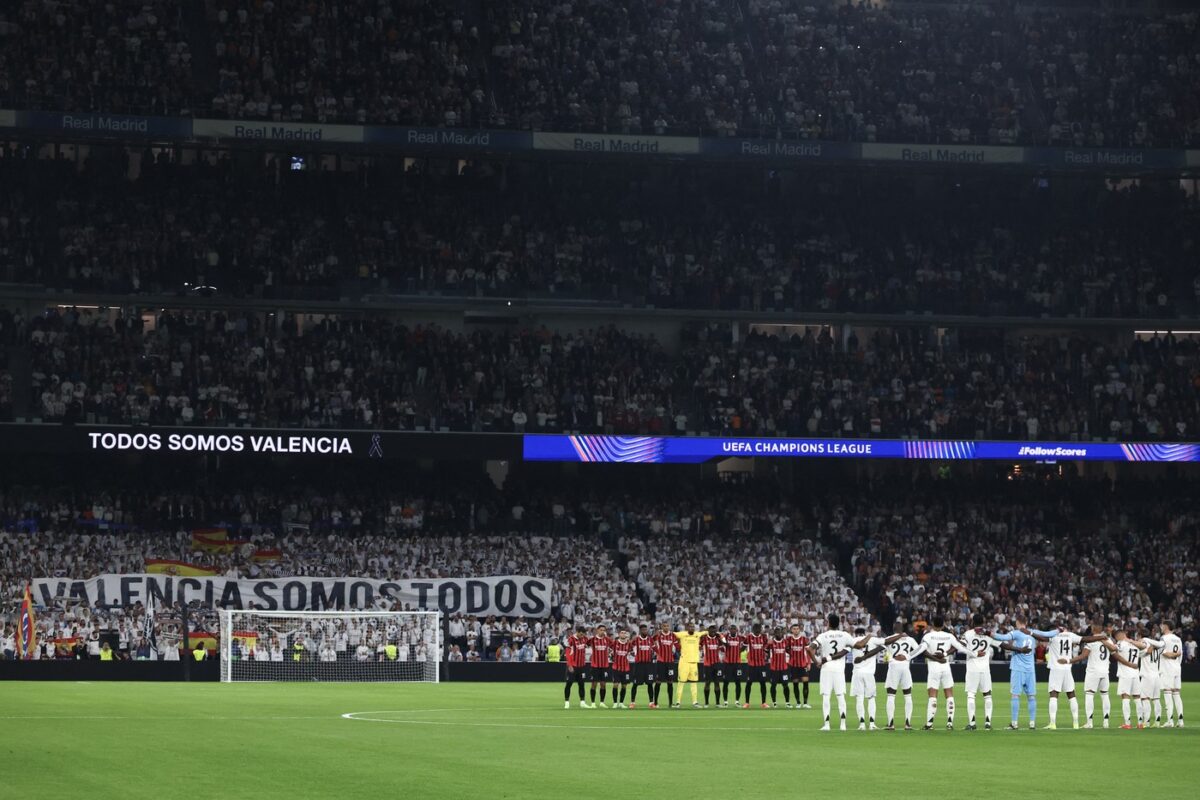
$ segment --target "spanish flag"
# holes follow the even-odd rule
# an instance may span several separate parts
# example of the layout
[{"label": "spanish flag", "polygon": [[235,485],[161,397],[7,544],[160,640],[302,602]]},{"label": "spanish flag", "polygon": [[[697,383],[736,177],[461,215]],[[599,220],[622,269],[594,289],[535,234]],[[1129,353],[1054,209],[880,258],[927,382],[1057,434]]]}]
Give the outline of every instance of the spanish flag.
[{"label": "spanish flag", "polygon": [[217,634],[203,631],[192,631],[188,633],[190,649],[194,650],[202,643],[205,649],[211,652],[215,652],[218,646],[218,639]]},{"label": "spanish flag", "polygon": [[155,574],[165,574],[183,576],[214,576],[218,574],[217,569],[180,561],[157,559],[145,559],[145,572]]},{"label": "spanish flag", "polygon": [[34,609],[30,586],[27,584],[20,610],[18,623],[17,644],[18,658],[23,659],[31,659],[37,647],[37,641]]},{"label": "spanish flag", "polygon": [[193,549],[211,552],[229,553],[248,542],[230,539],[227,530],[223,528],[208,528],[206,529],[194,529],[192,535],[192,545]]}]

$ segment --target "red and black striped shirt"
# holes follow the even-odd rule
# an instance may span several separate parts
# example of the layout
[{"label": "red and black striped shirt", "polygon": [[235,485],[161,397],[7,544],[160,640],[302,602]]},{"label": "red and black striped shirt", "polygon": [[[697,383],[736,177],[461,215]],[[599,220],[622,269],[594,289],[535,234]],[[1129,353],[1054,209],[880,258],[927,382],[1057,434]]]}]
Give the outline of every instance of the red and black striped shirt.
[{"label": "red and black striped shirt", "polygon": [[632,640],[635,648],[635,663],[648,663],[653,661],[654,653],[654,638],[650,636],[637,636]]},{"label": "red and black striped shirt", "polygon": [[607,637],[593,637],[590,642],[592,648],[591,665],[594,668],[605,668],[609,667],[612,650],[613,640]]},{"label": "red and black striped shirt", "polygon": [[811,664],[811,654],[808,649],[809,641],[807,637],[802,636],[789,636],[784,640],[787,642],[790,653],[790,665],[800,668],[808,668]]},{"label": "red and black striped shirt", "polygon": [[703,664],[710,667],[715,665],[721,663],[724,648],[720,636],[709,634],[704,637],[701,641]]},{"label": "red and black striped shirt", "polygon": [[630,671],[630,660],[634,653],[634,644],[632,640],[627,640],[623,641],[618,638],[612,641],[612,647],[613,659],[612,666],[614,670],[621,671]]},{"label": "red and black striped shirt", "polygon": [[743,641],[743,637],[735,635],[725,634],[724,639],[725,650],[724,657],[724,663],[733,664],[740,664]]},{"label": "red and black striped shirt", "polygon": [[572,635],[568,637],[566,644],[566,661],[568,666],[572,668],[579,668],[587,665],[587,649],[589,642],[588,638],[583,636]]},{"label": "red and black striped shirt", "polygon": [[676,649],[678,640],[672,632],[656,634],[654,638],[655,646],[655,653],[657,661],[661,663],[677,661]]},{"label": "red and black striped shirt", "polygon": [[769,663],[770,669],[780,671],[785,671],[789,665],[789,647],[786,639],[779,639],[773,638],[768,641]]},{"label": "red and black striped shirt", "polygon": [[767,641],[767,637],[761,634],[757,635],[751,634],[745,637],[745,641],[747,648],[747,665],[754,667],[764,667],[767,663],[767,654],[766,649]]}]

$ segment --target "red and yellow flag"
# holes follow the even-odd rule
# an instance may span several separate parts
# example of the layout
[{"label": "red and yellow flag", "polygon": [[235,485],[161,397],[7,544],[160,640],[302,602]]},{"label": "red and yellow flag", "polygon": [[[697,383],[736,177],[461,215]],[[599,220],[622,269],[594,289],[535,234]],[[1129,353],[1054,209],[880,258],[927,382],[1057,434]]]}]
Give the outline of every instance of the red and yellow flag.
[{"label": "red and yellow flag", "polygon": [[22,659],[31,659],[37,647],[36,623],[30,586],[27,584],[20,610],[18,621],[17,644],[18,657]]},{"label": "red and yellow flag", "polygon": [[227,529],[222,528],[210,528],[206,529],[194,529],[192,535],[192,545],[194,549],[215,552],[228,553],[247,543],[246,541],[230,539]]},{"label": "red and yellow flag", "polygon": [[213,576],[218,574],[216,569],[187,562],[162,559],[146,559],[145,564],[145,572],[155,574],[165,574],[185,576]]}]

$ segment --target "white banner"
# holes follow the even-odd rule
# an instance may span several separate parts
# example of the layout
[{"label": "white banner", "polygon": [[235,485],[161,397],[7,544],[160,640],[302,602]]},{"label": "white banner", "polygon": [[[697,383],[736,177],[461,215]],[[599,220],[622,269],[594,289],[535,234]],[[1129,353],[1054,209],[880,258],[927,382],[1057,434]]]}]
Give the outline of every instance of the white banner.
[{"label": "white banner", "polygon": [[363,126],[233,120],[217,120],[195,119],[192,126],[193,137],[200,138],[312,142],[342,142],[361,143],[365,140]]},{"label": "white banner", "polygon": [[863,143],[861,147],[861,159],[868,160],[899,161],[921,163],[969,164],[1012,164],[1024,162],[1024,148],[1004,146],[938,145],[916,145]]},{"label": "white banner", "polygon": [[8,110],[0,109],[0,127],[15,127],[16,123],[16,112],[12,110]]},{"label": "white banner", "polygon": [[348,577],[297,577],[259,580],[216,577],[190,577],[143,573],[139,574],[106,574],[84,580],[65,578],[37,578],[31,583],[35,602],[50,607],[57,597],[81,601],[93,606],[129,606],[154,602],[161,608],[180,602],[196,601],[224,608],[293,611],[315,610],[370,609],[380,600],[394,601],[396,610],[439,610],[447,614],[492,615],[542,617],[550,615],[552,580],[526,576],[505,576],[472,578],[419,579],[390,581]]},{"label": "white banner", "polygon": [[670,136],[575,133],[533,132],[533,150],[570,151],[588,153],[654,154],[696,154],[700,152],[700,139],[695,137],[676,137]]}]

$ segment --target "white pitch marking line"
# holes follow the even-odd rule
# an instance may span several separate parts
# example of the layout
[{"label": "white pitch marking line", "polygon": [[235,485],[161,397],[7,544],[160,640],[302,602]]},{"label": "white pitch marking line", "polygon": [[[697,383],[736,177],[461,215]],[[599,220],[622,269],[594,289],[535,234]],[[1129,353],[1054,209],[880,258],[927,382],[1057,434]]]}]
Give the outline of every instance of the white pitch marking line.
[{"label": "white pitch marking line", "polygon": [[124,720],[147,721],[265,721],[306,720],[330,720],[330,716],[278,716],[256,717],[232,716],[184,716],[148,717],[109,715],[0,715],[0,720]]}]

